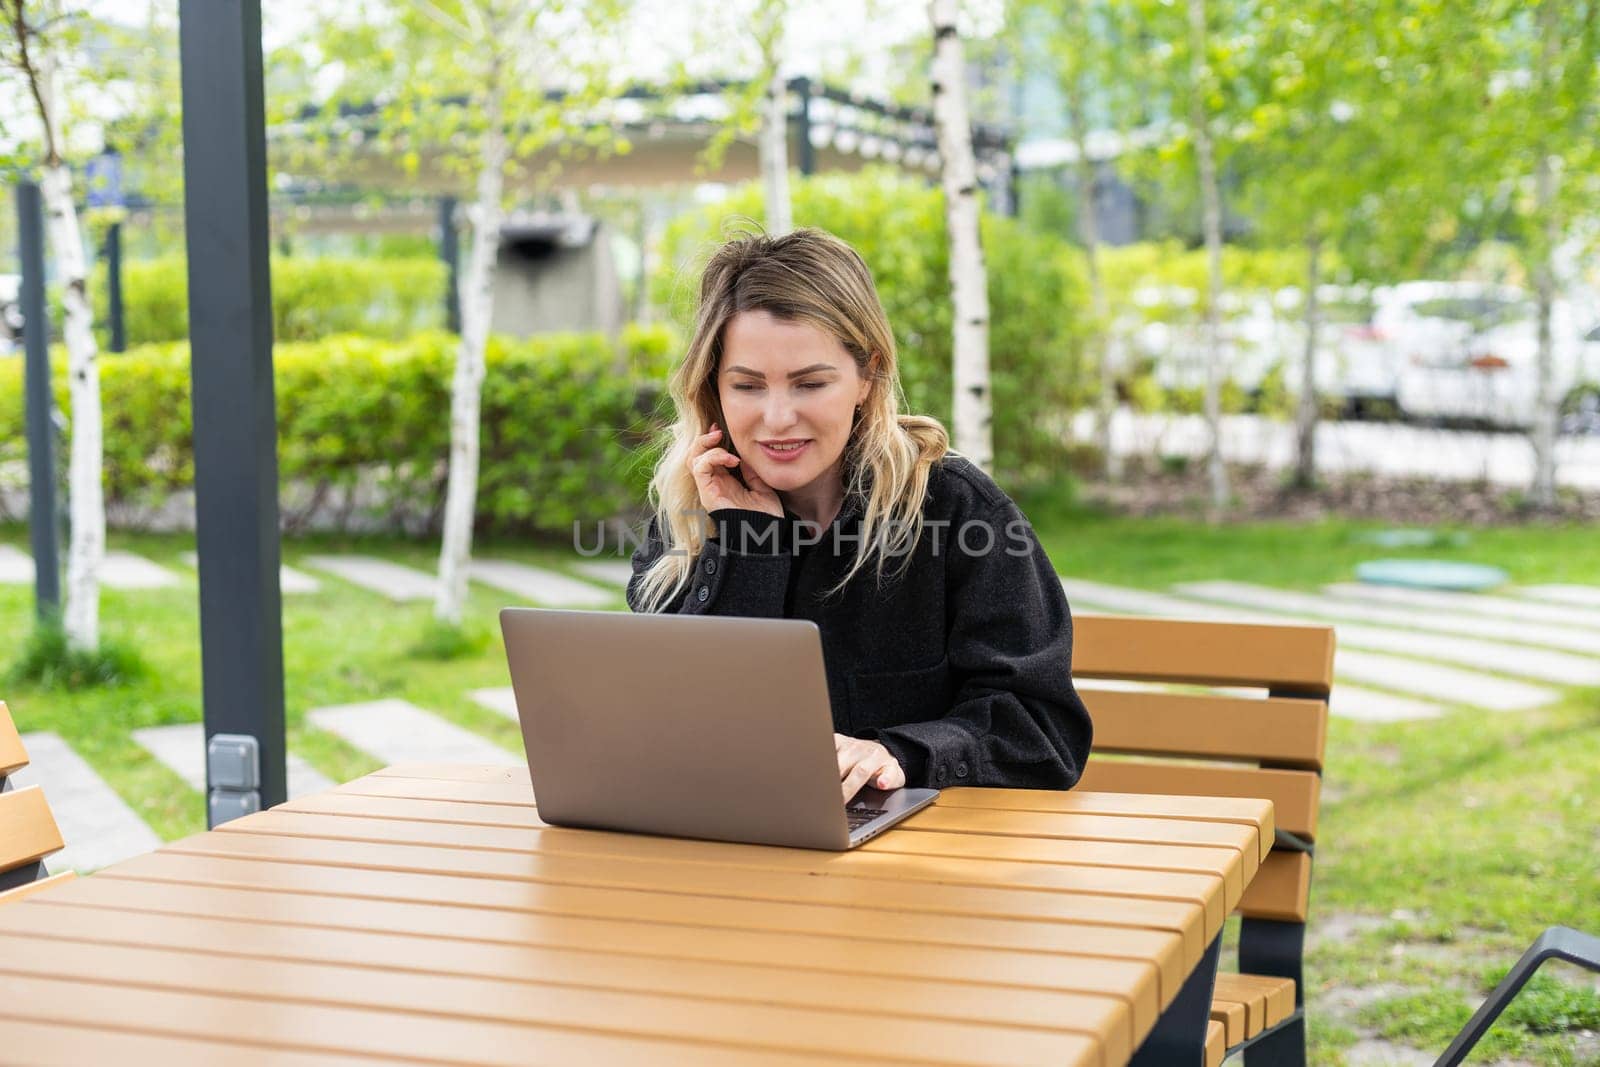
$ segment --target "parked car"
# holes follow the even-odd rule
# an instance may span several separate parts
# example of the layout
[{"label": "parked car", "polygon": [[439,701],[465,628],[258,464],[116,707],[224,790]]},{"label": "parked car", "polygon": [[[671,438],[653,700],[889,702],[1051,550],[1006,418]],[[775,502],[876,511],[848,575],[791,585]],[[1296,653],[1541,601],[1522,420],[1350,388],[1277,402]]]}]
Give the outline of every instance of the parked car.
[{"label": "parked car", "polygon": [[[1531,428],[1537,411],[1538,326],[1536,305],[1524,296],[1509,307],[1496,309],[1493,323],[1473,332],[1464,344],[1433,358],[1415,358],[1401,375],[1400,402],[1406,414],[1416,417],[1510,429]],[[1551,307],[1553,391],[1559,406],[1562,429],[1567,432],[1600,432],[1600,311],[1587,304],[1559,298]]]}]

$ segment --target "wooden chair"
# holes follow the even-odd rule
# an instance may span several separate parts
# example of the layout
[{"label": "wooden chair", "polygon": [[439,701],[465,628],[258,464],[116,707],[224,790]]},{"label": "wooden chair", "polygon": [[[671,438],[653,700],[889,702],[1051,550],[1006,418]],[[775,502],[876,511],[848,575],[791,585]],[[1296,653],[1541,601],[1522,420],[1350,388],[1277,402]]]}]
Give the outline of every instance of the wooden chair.
[{"label": "wooden chair", "polygon": [[1208,1067],[1244,1050],[1248,1064],[1305,1064],[1303,954],[1335,645],[1331,627],[1241,624],[1106,616],[1075,616],[1074,677],[1201,687],[1245,687],[1266,691],[1263,697],[1165,689],[1081,690],[1094,722],[1094,752],[1078,787],[1096,791],[1267,798],[1275,801],[1275,846],[1240,900],[1239,974],[1217,974],[1204,1061]]},{"label": "wooden chair", "polygon": [[70,880],[75,876],[70,870],[50,877],[44,867],[43,858],[63,848],[64,842],[39,786],[12,789],[9,777],[30,761],[5,702],[0,701],[0,906],[25,896]]}]

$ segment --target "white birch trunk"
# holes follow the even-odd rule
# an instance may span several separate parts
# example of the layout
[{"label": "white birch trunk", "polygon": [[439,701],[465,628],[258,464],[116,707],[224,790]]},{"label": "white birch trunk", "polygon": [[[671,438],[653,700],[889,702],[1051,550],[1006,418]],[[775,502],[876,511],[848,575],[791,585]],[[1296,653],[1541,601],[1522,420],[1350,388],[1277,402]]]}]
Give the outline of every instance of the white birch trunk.
[{"label": "white birch trunk", "polygon": [[1191,119],[1202,194],[1204,235],[1208,256],[1208,297],[1205,327],[1206,345],[1206,371],[1204,408],[1209,437],[1207,468],[1211,506],[1214,513],[1220,513],[1229,503],[1229,487],[1221,450],[1220,430],[1221,354],[1220,322],[1222,286],[1220,198],[1204,98],[1207,82],[1205,53],[1207,38],[1205,0],[1189,0],[1191,60]]},{"label": "white birch trunk", "polygon": [[[1559,398],[1555,395],[1553,342],[1551,316],[1555,292],[1555,258],[1559,232],[1555,200],[1555,163],[1545,146],[1541,145],[1535,171],[1535,209],[1541,230],[1534,243],[1540,259],[1535,270],[1537,305],[1536,391],[1533,429],[1534,473],[1530,496],[1535,507],[1552,510],[1556,503],[1556,452]],[[1541,88],[1549,89],[1560,44],[1555,0],[1545,0],[1539,11],[1542,45],[1538,75]]]},{"label": "white birch trunk", "polygon": [[1306,337],[1296,421],[1296,462],[1295,485],[1310,489],[1316,482],[1316,451],[1315,442],[1319,410],[1316,380],[1316,368],[1321,320],[1318,292],[1320,281],[1320,238],[1313,236],[1307,239],[1308,266],[1305,311]]},{"label": "white birch trunk", "polygon": [[767,72],[767,84],[764,97],[758,151],[765,203],[766,229],[772,237],[788,233],[793,229],[792,208],[788,169],[788,111],[787,88],[781,65],[781,28],[774,27],[770,43],[764,47],[764,62]]},{"label": "white birch trunk", "polygon": [[474,236],[460,290],[462,330],[452,384],[450,460],[434,617],[449,625],[459,625],[463,617],[472,544],[480,452],[481,387],[485,371],[485,356],[493,309],[493,288],[503,211],[504,169],[509,150],[502,119],[502,103],[499,86],[492,86],[485,107],[486,121],[476,199],[468,214]]},{"label": "white birch trunk", "polygon": [[950,249],[949,270],[953,302],[954,447],[986,472],[993,467],[992,406],[989,360],[989,313],[986,270],[980,238],[978,189],[967,107],[963,48],[957,27],[957,0],[929,0],[929,11],[934,41],[931,85]]},{"label": "white birch trunk", "polygon": [[[1104,477],[1110,482],[1121,481],[1122,463],[1114,448],[1112,425],[1116,404],[1116,373],[1105,290],[1099,267],[1097,218],[1095,212],[1095,167],[1089,154],[1083,71],[1077,70],[1071,79],[1068,104],[1070,125],[1077,152],[1078,207],[1080,236],[1083,243],[1094,324],[1091,333],[1092,355],[1098,364],[1099,392],[1096,412],[1095,435],[1102,457]],[[1082,8],[1075,3],[1071,4],[1072,30],[1081,41],[1083,31]]]},{"label": "white birch trunk", "polygon": [[60,92],[54,58],[47,50],[39,58],[39,98],[50,147],[41,185],[51,250],[61,286],[68,365],[71,430],[69,462],[69,535],[63,627],[69,648],[90,652],[98,649],[98,578],[104,554],[105,518],[103,499],[103,434],[97,346],[92,331],[92,311],[87,295],[87,262],[72,193],[71,173],[54,148],[62,138]]}]

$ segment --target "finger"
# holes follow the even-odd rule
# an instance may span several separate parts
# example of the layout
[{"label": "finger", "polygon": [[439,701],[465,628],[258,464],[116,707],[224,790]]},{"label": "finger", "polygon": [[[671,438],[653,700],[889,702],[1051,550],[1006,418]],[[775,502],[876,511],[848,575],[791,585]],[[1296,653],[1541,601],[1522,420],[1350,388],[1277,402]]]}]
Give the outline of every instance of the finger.
[{"label": "finger", "polygon": [[888,790],[899,789],[905,785],[904,769],[897,760],[891,757],[884,766],[877,771],[873,780],[875,787],[881,790]]},{"label": "finger", "polygon": [[745,468],[743,472],[747,487],[751,492],[766,493],[773,493],[771,489],[756,473],[753,468]]},{"label": "finger", "polygon": [[842,788],[845,802],[847,803],[854,798],[871,775],[871,765],[867,763],[857,763],[852,767],[847,776],[843,779]]}]

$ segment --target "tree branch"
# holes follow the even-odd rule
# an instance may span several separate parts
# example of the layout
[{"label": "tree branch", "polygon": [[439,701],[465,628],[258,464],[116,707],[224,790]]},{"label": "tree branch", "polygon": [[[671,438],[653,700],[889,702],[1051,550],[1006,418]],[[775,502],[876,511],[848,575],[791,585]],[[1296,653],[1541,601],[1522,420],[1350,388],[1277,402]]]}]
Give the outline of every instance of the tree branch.
[{"label": "tree branch", "polygon": [[8,13],[18,45],[18,62],[39,112],[44,135],[46,164],[52,167],[59,166],[61,161],[50,114],[41,86],[41,76],[29,53],[29,39],[33,32],[28,26],[23,9],[24,0],[13,0]]},{"label": "tree branch", "polygon": [[421,11],[447,30],[469,45],[474,45],[478,44],[466,26],[454,19],[429,0],[411,0]]}]

